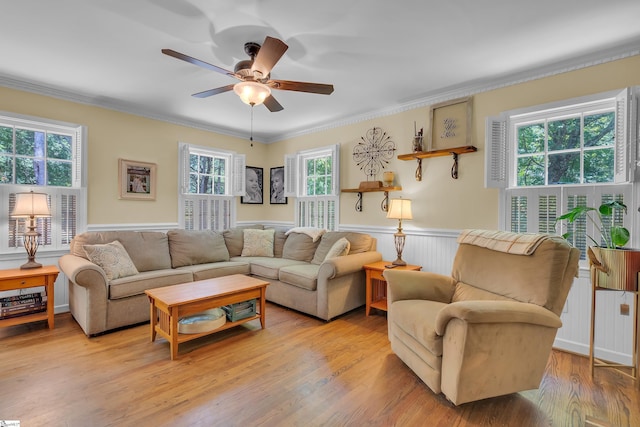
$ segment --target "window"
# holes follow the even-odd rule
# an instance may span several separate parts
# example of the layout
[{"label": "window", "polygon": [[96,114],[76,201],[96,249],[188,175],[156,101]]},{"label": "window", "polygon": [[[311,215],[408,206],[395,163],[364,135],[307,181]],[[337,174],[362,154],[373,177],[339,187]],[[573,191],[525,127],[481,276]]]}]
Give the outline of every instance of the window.
[{"label": "window", "polygon": [[67,249],[72,238],[86,227],[86,190],[83,186],[82,155],[84,140],[84,130],[82,126],[43,119],[16,115],[9,113],[0,113],[0,198],[3,212],[7,213],[3,218],[2,228],[8,231],[8,239],[0,242],[0,250],[4,252],[19,251],[22,246],[22,237],[27,228],[24,220],[11,218],[16,193],[32,191],[46,193],[51,214],[51,218],[40,218],[36,219],[39,236],[40,251]]},{"label": "window", "polygon": [[[616,199],[631,207],[634,191],[633,185],[635,148],[630,142],[635,140],[635,127],[637,111],[633,108],[636,95],[635,87],[620,92],[616,91],[522,110],[503,113],[500,117],[487,119],[486,159],[486,183],[488,187],[500,187],[503,206],[500,222],[502,228],[517,232],[570,233],[572,244],[580,249],[584,260],[589,242],[586,235],[600,235],[592,230],[593,225],[586,221],[562,225],[571,229],[555,230],[556,218],[575,206],[595,206]],[[606,219],[610,225],[624,225],[630,228],[632,216]]]},{"label": "window", "polygon": [[285,196],[296,197],[296,226],[302,226],[324,228],[335,231],[338,227],[339,197],[339,145],[298,152],[294,155],[285,156]]},{"label": "window", "polygon": [[189,230],[202,230],[207,229],[219,231],[232,227],[235,222],[235,209],[234,196],[242,195],[244,191],[244,179],[245,157],[232,152],[180,143],[180,170],[181,182],[179,200],[180,211],[179,216],[180,227]]}]

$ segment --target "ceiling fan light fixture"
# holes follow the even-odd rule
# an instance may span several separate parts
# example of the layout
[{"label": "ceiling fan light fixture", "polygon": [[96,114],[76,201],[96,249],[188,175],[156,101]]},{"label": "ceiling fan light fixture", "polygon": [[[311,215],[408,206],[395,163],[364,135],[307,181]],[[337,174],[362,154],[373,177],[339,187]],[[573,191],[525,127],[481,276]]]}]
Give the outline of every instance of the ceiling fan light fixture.
[{"label": "ceiling fan light fixture", "polygon": [[267,97],[271,95],[271,89],[267,85],[252,81],[244,81],[234,85],[234,90],[244,103],[253,106],[262,104]]}]

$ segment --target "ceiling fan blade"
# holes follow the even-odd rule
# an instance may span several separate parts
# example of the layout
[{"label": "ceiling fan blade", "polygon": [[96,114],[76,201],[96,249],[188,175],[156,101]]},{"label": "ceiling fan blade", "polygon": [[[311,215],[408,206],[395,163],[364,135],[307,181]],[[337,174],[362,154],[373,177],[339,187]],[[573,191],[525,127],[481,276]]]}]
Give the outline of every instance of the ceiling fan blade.
[{"label": "ceiling fan blade", "polygon": [[236,77],[234,73],[225,69],[208,63],[189,56],[178,52],[171,49],[162,49],[162,53],[169,56],[185,61],[203,68],[233,77]]},{"label": "ceiling fan blade", "polygon": [[269,111],[273,112],[277,112],[283,110],[283,108],[281,104],[272,96],[274,95],[270,95],[263,102]]},{"label": "ceiling fan blade", "polygon": [[329,84],[312,83],[304,82],[281,80],[269,80],[268,85],[274,89],[304,92],[327,95],[333,93],[334,89],[333,85]]},{"label": "ceiling fan blade", "polygon": [[252,67],[252,71],[259,71],[262,75],[263,78],[268,76],[274,66],[288,49],[288,45],[278,39],[267,36],[264,41],[255,58]]},{"label": "ceiling fan blade", "polygon": [[193,97],[204,98],[208,97],[229,91],[233,90],[233,89],[235,85],[234,84],[230,84],[230,85],[208,90],[202,92],[196,93],[192,95]]}]

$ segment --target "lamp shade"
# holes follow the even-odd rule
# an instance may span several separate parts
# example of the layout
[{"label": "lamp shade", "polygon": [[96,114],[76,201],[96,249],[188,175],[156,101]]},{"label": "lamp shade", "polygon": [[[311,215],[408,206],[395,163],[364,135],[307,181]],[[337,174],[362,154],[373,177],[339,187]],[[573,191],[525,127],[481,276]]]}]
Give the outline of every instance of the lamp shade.
[{"label": "lamp shade", "polygon": [[27,193],[16,193],[15,198],[15,204],[11,216],[14,217],[46,217],[51,216],[47,201],[47,194],[43,193],[36,193],[32,191]]},{"label": "lamp shade", "polygon": [[271,95],[271,89],[266,85],[252,81],[245,81],[234,85],[234,92],[240,97],[243,102],[252,106],[262,104],[267,97]]},{"label": "lamp shade", "polygon": [[411,203],[411,199],[392,199],[387,213],[387,218],[391,219],[410,220],[412,219]]}]

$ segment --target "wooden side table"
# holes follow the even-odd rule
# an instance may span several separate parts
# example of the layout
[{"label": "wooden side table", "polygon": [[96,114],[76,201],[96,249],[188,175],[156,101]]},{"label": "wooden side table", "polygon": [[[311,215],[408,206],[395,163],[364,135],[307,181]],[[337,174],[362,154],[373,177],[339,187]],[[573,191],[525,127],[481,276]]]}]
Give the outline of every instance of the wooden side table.
[{"label": "wooden side table", "polygon": [[38,268],[30,269],[16,269],[0,270],[0,291],[14,290],[41,286],[45,285],[47,297],[47,306],[46,311],[5,319],[0,319],[0,327],[16,325],[41,320],[47,320],[49,329],[54,329],[54,284],[59,272],[56,266],[51,265]]},{"label": "wooden side table", "polygon": [[[366,276],[366,316],[369,316],[371,308],[375,308],[383,311],[387,311],[386,287],[386,281],[382,275],[385,270],[387,270],[386,265],[391,265],[392,261],[380,261],[373,263],[364,265]],[[394,269],[399,270],[419,271],[423,267],[416,265],[395,266]]]}]

